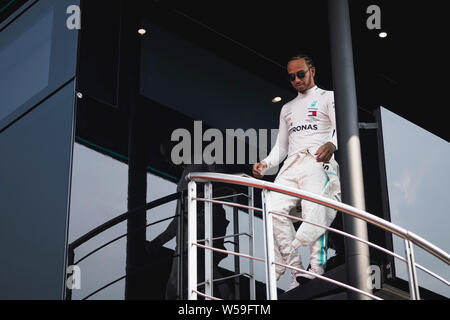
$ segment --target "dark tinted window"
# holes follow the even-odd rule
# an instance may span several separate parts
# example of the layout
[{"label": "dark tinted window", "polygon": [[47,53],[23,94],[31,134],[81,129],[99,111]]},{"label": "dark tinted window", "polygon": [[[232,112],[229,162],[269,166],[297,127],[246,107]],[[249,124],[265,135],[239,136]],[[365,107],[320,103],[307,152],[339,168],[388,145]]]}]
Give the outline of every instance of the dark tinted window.
[{"label": "dark tinted window", "polygon": [[0,130],[15,120],[31,108],[70,81],[74,78],[76,65],[78,32],[76,29],[70,30],[67,26],[67,21],[70,16],[67,12],[69,5],[79,5],[79,1],[65,0],[57,1],[41,0],[25,8],[11,21],[7,20],[0,26]]},{"label": "dark tinted window", "polygon": [[74,82],[72,82],[5,130],[0,133],[0,192],[1,196],[0,207],[0,249],[2,253],[0,259],[1,268],[0,279],[0,299],[62,299],[64,284],[68,211],[68,204],[73,124],[73,101]]}]

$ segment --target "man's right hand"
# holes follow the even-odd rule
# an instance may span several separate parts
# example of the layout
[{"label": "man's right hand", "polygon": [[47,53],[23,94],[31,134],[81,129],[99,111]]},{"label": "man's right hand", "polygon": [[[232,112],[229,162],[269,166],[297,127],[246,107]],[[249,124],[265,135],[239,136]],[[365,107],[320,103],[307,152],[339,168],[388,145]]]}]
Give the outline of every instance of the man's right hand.
[{"label": "man's right hand", "polygon": [[261,162],[255,163],[253,166],[253,174],[255,177],[260,179],[263,178],[264,174],[264,170],[267,168],[267,164],[263,161]]}]

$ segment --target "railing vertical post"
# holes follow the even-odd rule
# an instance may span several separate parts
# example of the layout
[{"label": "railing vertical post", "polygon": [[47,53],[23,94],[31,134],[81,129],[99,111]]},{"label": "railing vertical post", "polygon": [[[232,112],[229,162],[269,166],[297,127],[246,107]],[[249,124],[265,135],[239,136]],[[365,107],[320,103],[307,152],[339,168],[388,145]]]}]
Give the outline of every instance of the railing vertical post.
[{"label": "railing vertical post", "polygon": [[275,271],[274,256],[274,247],[273,232],[272,217],[269,198],[269,192],[267,189],[263,189],[262,194],[262,202],[264,229],[264,244],[265,248],[266,276],[266,292],[268,300],[277,300],[277,288]]},{"label": "railing vertical post", "polygon": [[[255,249],[254,236],[254,210],[252,209],[248,209],[249,225],[249,235],[250,233],[249,242],[249,255],[254,256]],[[254,268],[254,260],[250,258],[249,265],[249,274],[251,275],[250,282],[250,300],[256,300],[256,286]],[[248,191],[248,207],[253,208],[254,206],[254,188],[249,186]]]},{"label": "railing vertical post", "polygon": [[[211,250],[205,249],[205,294],[209,296],[213,296],[213,251]],[[213,247],[213,241],[212,243],[213,234],[212,229],[213,223],[212,206],[212,202],[205,201],[205,211],[204,220],[205,228],[204,232],[206,241],[205,244],[207,246]],[[212,186],[211,182],[207,182],[209,183],[205,183],[204,190],[206,200],[212,198]]]},{"label": "railing vertical post", "polygon": [[197,197],[197,189],[195,181],[190,181],[188,184],[188,246],[188,300],[197,300],[197,293],[193,290],[197,290],[197,246],[193,243],[197,243],[197,200],[193,199]]},{"label": "railing vertical post", "polygon": [[410,296],[412,300],[420,300],[420,295],[417,278],[413,248],[412,242],[407,239],[404,239],[407,264],[409,283]]},{"label": "railing vertical post", "polygon": [[177,296],[178,300],[184,300],[183,292],[184,294],[184,288],[183,284],[184,278],[184,265],[185,253],[184,246],[185,248],[184,225],[184,216],[185,204],[184,199],[185,195],[184,191],[181,191],[180,199],[179,197],[178,201],[177,212],[178,216],[177,233],[177,253],[178,257],[177,262],[178,260],[177,269]]},{"label": "railing vertical post", "polygon": [[[239,212],[237,207],[233,207],[233,234],[236,234],[235,235],[239,234]],[[235,289],[235,298],[236,300],[240,300],[240,278],[239,276],[234,279]],[[240,268],[240,257],[236,255],[235,257],[234,255],[234,270],[236,275],[239,275],[241,273]],[[240,240],[239,236],[234,236],[233,240],[234,244],[234,252],[240,253]],[[237,196],[233,196],[233,202],[237,204]]]}]

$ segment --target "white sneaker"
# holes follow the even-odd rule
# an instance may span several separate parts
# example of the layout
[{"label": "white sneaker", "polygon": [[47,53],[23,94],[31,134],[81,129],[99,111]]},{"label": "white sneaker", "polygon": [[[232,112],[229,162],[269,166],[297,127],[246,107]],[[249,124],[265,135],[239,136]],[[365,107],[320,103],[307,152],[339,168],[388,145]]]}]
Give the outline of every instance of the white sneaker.
[{"label": "white sneaker", "polygon": [[[315,276],[304,273],[298,273],[296,279],[298,283],[303,285],[310,280],[317,278]],[[324,273],[324,268],[319,266],[314,268],[312,267],[307,270],[308,272],[319,275],[323,275]]]},{"label": "white sneaker", "polygon": [[300,285],[300,284],[297,280],[298,273],[295,271],[291,271],[291,279],[290,284],[287,291],[294,289]]}]

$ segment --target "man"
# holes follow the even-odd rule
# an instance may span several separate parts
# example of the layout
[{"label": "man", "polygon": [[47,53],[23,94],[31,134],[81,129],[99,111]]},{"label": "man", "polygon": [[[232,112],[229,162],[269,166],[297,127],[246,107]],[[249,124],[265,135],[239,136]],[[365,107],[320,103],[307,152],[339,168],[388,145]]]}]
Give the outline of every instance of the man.
[{"label": "man", "polygon": [[[277,140],[269,155],[263,161],[253,164],[253,173],[256,178],[263,178],[265,170],[275,167],[287,157],[275,180],[275,183],[304,190],[340,201],[340,186],[338,176],[338,167],[333,155],[337,148],[336,127],[333,92],[323,90],[317,87],[314,80],[315,68],[312,59],[306,55],[301,54],[290,59],[287,66],[288,75],[292,86],[298,93],[297,97],[284,105],[280,114],[280,122]],[[273,215],[273,221],[275,256],[275,261],[304,270],[298,251],[298,246],[310,246],[310,272],[321,275],[324,273],[327,259],[327,234],[323,228],[316,227],[303,222],[296,233],[291,220],[277,215]],[[336,215],[336,211],[303,199],[301,205],[303,219],[318,224],[329,226]],[[273,211],[288,215],[297,205],[300,199],[275,192],[270,192],[269,199]],[[291,289],[297,286],[302,280],[314,278],[305,274],[291,271],[292,276]],[[276,266],[277,281],[286,270],[282,266]]]}]

